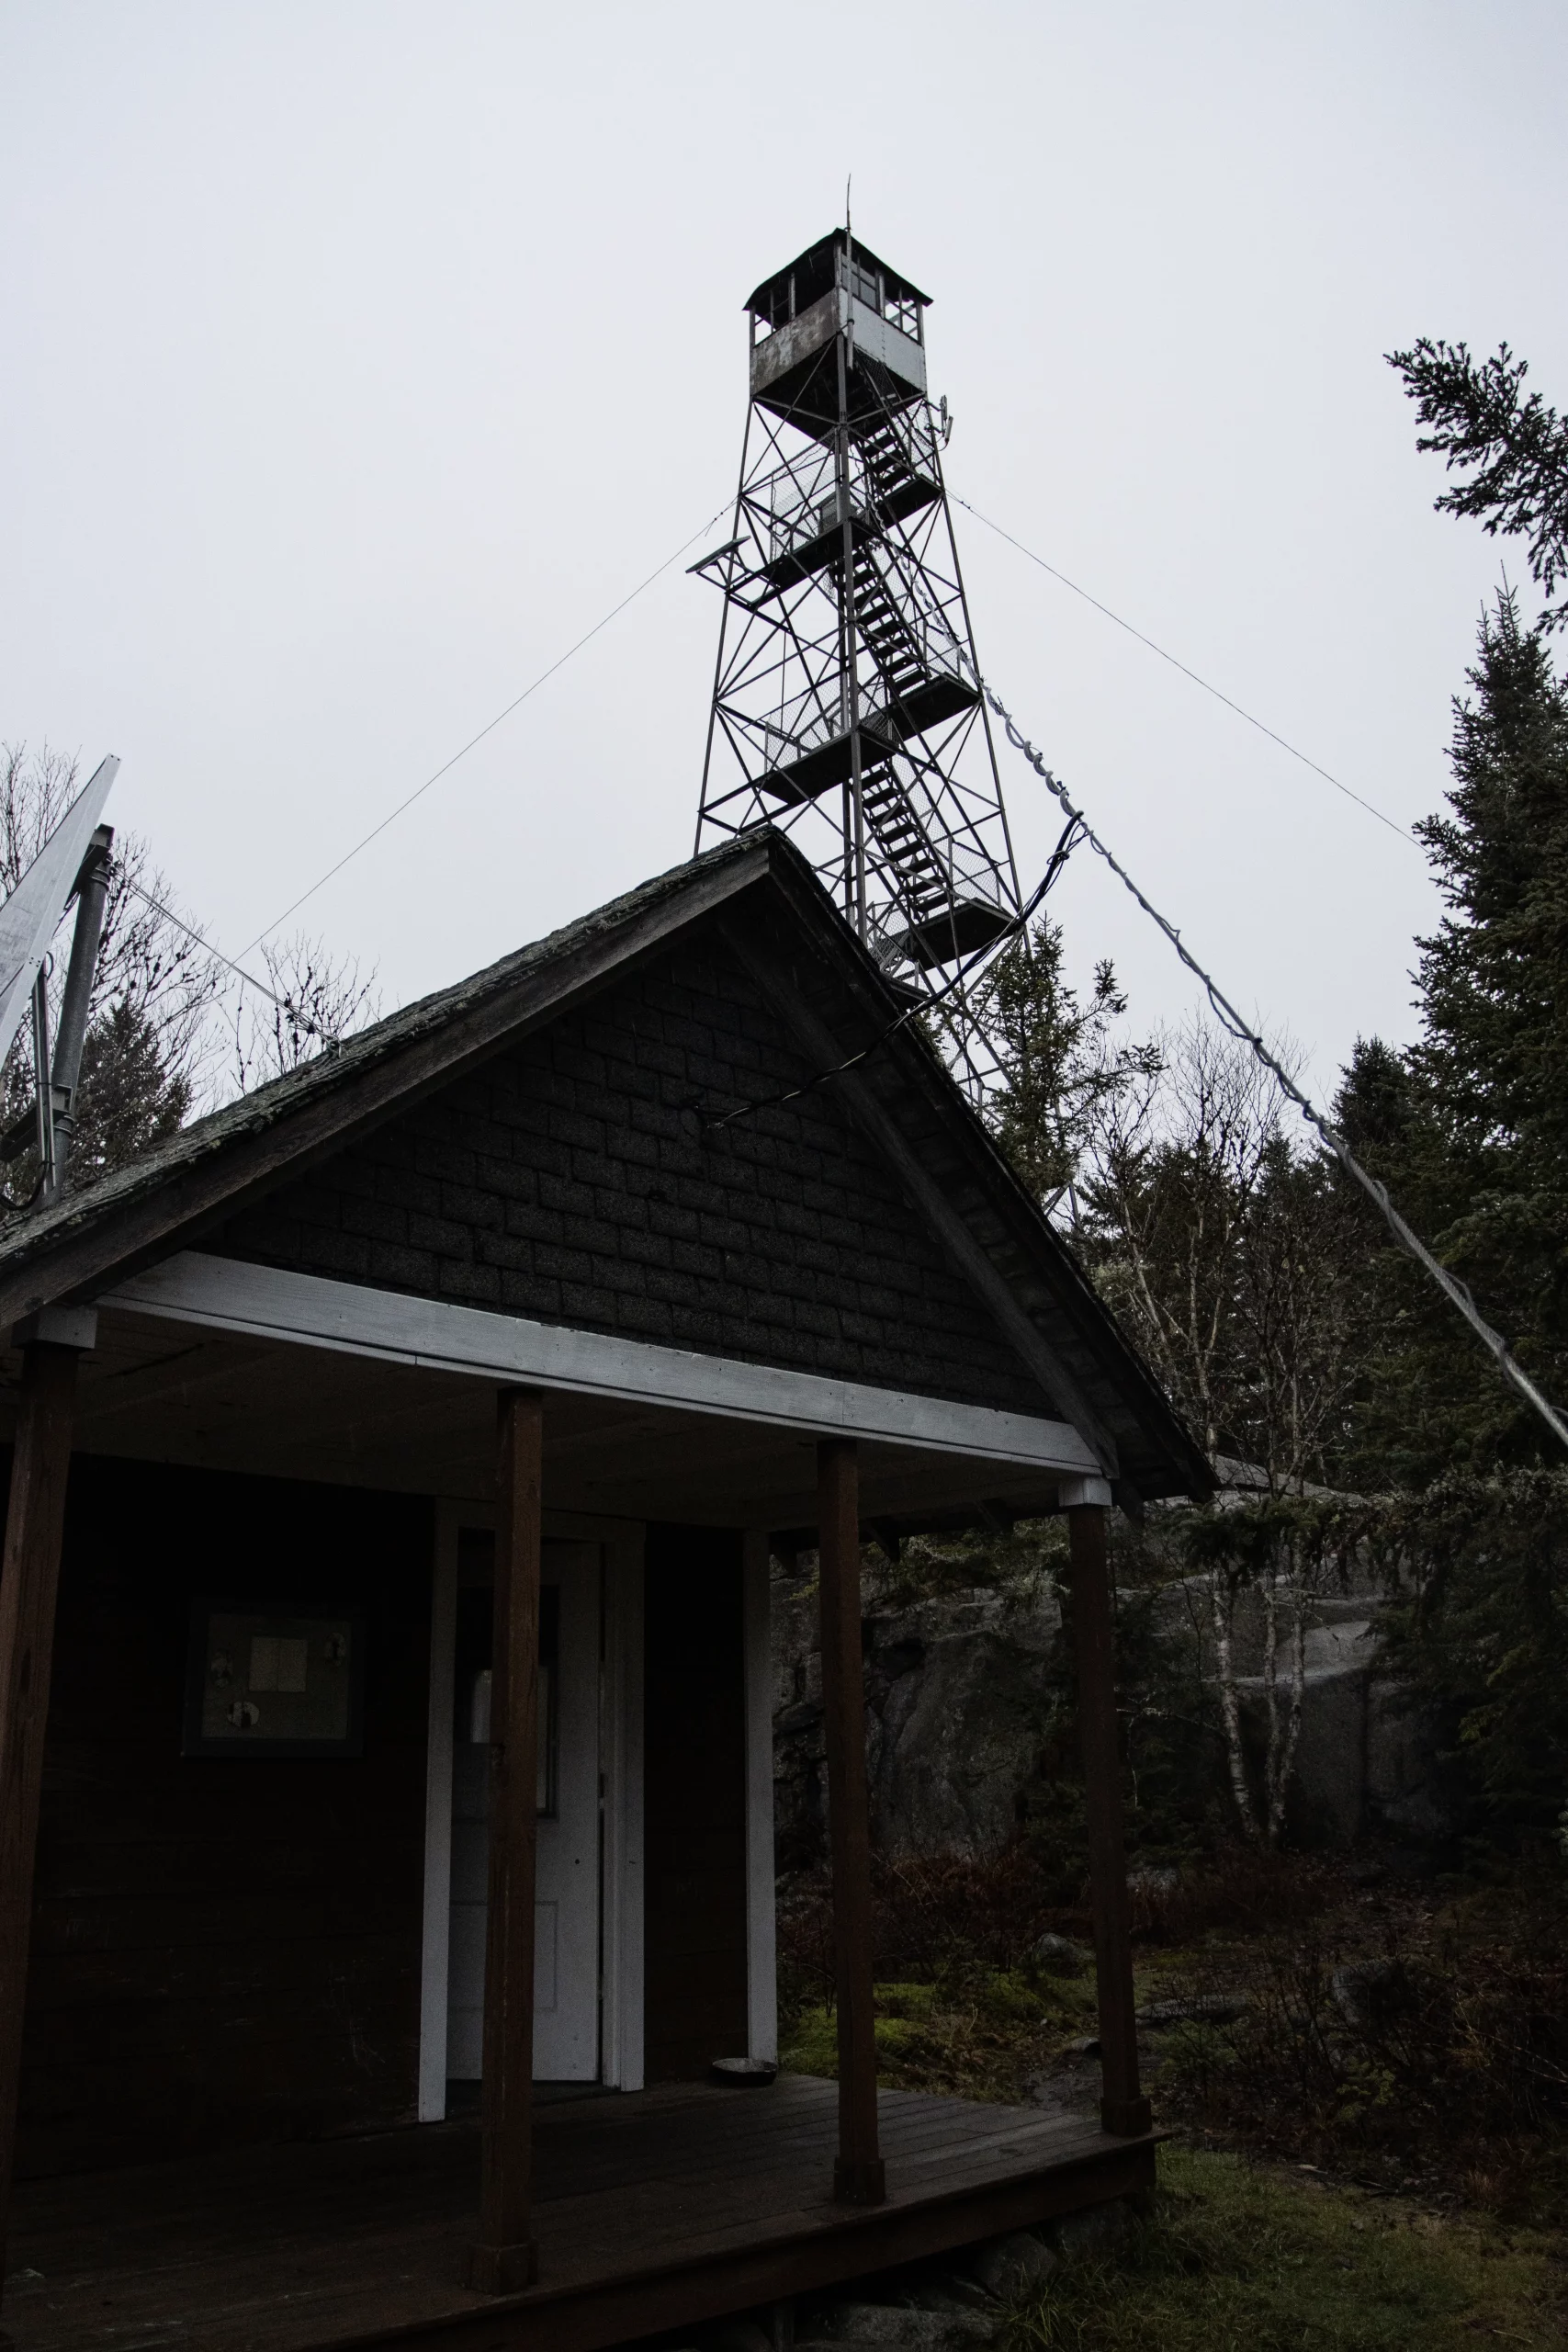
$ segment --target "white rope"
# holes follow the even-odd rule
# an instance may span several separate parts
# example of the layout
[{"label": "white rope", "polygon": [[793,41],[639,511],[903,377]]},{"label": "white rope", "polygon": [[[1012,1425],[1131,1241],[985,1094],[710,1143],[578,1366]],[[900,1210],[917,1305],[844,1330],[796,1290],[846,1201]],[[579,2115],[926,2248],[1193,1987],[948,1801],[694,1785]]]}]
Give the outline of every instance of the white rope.
[{"label": "white rope", "polygon": [[1507,1381],[1568,1449],[1568,1424],[1519,1365],[1504,1338],[1481,1315],[1467,1286],[1438,1261],[1391,1203],[1386,1187],[1361,1166],[1341,1136],[1325,1120],[1185,945],[1177,928],[1156,909],[1091,827],[988,684],[986,698],[1002,723],[1010,742],[1025,757],[1094,850],[1173,946],[1182,962],[1200,982],[1219,1021],[1237,1040],[1245,1042],[1333,1153],[1344,1170],[1371,1199],[1400,1246],[1424,1268],[1488,1349]]}]

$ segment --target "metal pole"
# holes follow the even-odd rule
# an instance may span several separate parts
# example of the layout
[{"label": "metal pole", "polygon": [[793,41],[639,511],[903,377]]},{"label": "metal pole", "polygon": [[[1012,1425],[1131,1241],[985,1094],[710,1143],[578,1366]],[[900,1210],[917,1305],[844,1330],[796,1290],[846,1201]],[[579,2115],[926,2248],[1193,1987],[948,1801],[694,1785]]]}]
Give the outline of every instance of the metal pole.
[{"label": "metal pole", "polygon": [[107,908],[113,830],[106,825],[96,829],[76,880],[77,910],[51,1078],[51,1095],[55,1137],[53,1170],[45,1186],[45,1198],[54,1197],[63,1184],[77,1123],[76,1101],[91,997]]},{"label": "metal pole", "polygon": [[33,991],[32,1014],[36,1096],[37,1143],[41,1167],[42,1196],[50,1199],[57,1189],[56,1136],[52,1093],[47,986],[50,961],[47,956],[39,967]]},{"label": "metal pole", "polygon": [[[994,786],[1006,856],[1007,871],[1012,885],[1014,912],[1021,907],[1022,898],[1003,793],[984,684],[976,671],[974,683],[981,689],[978,708]],[[975,639],[941,453],[932,435],[931,451],[941,494],[941,503],[964,625],[966,649],[973,659]]]},{"label": "metal pole", "polygon": [[[694,858],[702,852],[704,826],[707,817],[707,794],[723,670],[730,601],[729,584],[734,573],[734,559],[732,555],[725,585],[718,642],[705,742],[698,815],[693,852]],[[746,470],[753,411],[749,400],[731,537],[739,538],[741,531]],[[750,322],[754,341],[755,322],[754,314]]]},{"label": "metal pole", "polygon": [[867,939],[868,924],[861,741],[858,700],[858,651],[853,568],[854,549],[851,496],[848,378],[852,360],[852,322],[847,307],[852,300],[852,247],[845,246],[845,321],[838,339],[839,424],[836,469],[842,544],[841,623],[844,669],[844,710],[850,740],[849,825],[846,829],[846,902],[862,943]]}]

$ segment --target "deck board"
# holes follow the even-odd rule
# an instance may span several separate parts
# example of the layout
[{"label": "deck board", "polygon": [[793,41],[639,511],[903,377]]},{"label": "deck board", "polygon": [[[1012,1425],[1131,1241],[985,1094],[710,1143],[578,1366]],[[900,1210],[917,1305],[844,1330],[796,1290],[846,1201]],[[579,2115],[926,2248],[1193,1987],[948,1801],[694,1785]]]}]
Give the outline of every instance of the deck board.
[{"label": "deck board", "polygon": [[829,2196],[837,2097],[832,2085],[787,2075],[760,2094],[686,2085],[542,2109],[536,2122],[540,2283],[518,2297],[479,2298],[460,2286],[477,2206],[479,2138],[475,2120],[19,2186],[2,2322],[19,2352],[150,2352],[198,2345],[204,2352],[351,2352],[382,2346],[423,2352],[587,2352],[779,2293],[796,2292],[1116,2193],[1152,2178],[1152,2143],[1112,2140],[1084,2119],[897,2092],[880,2101],[889,2201],[869,2211],[835,2205]]}]

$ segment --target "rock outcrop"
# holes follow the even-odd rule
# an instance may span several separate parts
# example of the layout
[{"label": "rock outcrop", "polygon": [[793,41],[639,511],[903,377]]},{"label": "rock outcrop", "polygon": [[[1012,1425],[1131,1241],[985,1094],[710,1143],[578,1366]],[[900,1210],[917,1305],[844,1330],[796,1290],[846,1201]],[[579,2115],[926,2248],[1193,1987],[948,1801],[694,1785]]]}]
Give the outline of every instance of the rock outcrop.
[{"label": "rock outcrop", "polygon": [[[863,1620],[867,1747],[874,1840],[885,1854],[996,1851],[1016,1829],[1036,1777],[1047,1709],[1046,1669],[1061,1635],[1061,1608],[1044,1573],[1007,1590],[978,1587],[897,1606],[896,1588],[867,1576]],[[1293,1833],[1307,1842],[1348,1845],[1368,1833],[1426,1844],[1450,1830],[1433,1732],[1401,1686],[1380,1672],[1372,1593],[1321,1595],[1310,1603],[1303,1716],[1289,1814]],[[815,1573],[781,1575],[773,1584],[776,1824],[781,1868],[819,1861],[826,1850],[826,1782]],[[1206,1594],[1192,1583],[1167,1588],[1156,1618],[1164,1640],[1196,1646],[1200,1671],[1213,1671]],[[1234,1646],[1245,1721],[1255,1740],[1265,1736],[1260,1616],[1245,1607],[1237,1612]]]},{"label": "rock outcrop", "polygon": [[[870,1587],[863,1633],[867,1706],[867,1748],[874,1838],[886,1853],[992,1850],[1005,1842],[1018,1823],[1021,1793],[1036,1767],[1043,1713],[1043,1671],[1062,1628],[1059,1602],[1044,1589],[1018,1597],[988,1589],[964,1591],[899,1609],[881,1609]],[[779,1704],[774,1723],[779,1857],[786,1866],[816,1859],[825,1850],[827,1802],[815,1577],[795,1576],[774,1582],[773,1636]]]}]

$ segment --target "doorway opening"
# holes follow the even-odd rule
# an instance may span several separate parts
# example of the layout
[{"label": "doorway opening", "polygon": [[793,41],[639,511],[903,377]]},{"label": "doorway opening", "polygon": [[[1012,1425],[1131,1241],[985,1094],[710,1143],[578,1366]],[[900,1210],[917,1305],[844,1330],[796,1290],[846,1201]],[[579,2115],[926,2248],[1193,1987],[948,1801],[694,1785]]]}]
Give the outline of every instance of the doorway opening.
[{"label": "doorway opening", "polygon": [[[546,1540],[541,1572],[535,1977],[535,2079],[544,2083],[589,2086],[600,2076],[600,1788],[602,1561],[598,1544]],[[473,2105],[481,2077],[488,1883],[490,1704],[494,1538],[488,1531],[463,1528],[458,1538],[454,1652],[446,2041],[447,2111]]]}]

